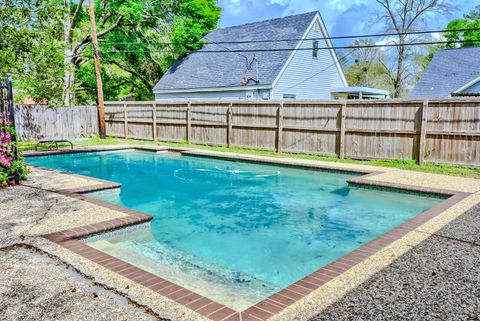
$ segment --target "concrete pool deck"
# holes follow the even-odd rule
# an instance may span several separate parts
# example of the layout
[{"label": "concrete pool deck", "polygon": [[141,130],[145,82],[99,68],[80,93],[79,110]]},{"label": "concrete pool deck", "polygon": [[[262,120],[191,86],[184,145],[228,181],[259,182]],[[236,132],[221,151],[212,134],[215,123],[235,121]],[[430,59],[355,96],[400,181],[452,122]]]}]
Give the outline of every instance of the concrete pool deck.
[{"label": "concrete pool deck", "polygon": [[[277,162],[285,164],[361,172],[375,174],[362,178],[376,184],[384,184],[423,190],[448,190],[462,195],[457,202],[450,204],[439,213],[388,244],[340,274],[333,272],[334,277],[290,304],[273,301],[242,316],[243,321],[264,319],[277,320],[404,319],[475,319],[480,313],[480,270],[480,180],[438,175],[353,164],[334,163],[192,150],[187,150],[191,154],[222,157],[253,161]],[[210,319],[201,313],[197,313],[193,303],[189,308],[80,255],[42,237],[47,234],[76,229],[76,234],[81,234],[79,227],[105,222],[122,221],[126,223],[135,223],[126,218],[134,215],[111,206],[85,201],[74,193],[102,186],[108,187],[108,183],[83,177],[33,167],[30,179],[21,186],[0,191],[2,210],[0,217],[1,232],[0,242],[3,270],[8,271],[0,280],[0,314],[12,320],[26,314],[31,319],[121,319],[128,320],[147,319],[196,320],[240,320],[240,314],[223,315],[212,310]],[[154,150],[170,149],[158,147]],[[122,146],[129,149],[136,146]]]}]

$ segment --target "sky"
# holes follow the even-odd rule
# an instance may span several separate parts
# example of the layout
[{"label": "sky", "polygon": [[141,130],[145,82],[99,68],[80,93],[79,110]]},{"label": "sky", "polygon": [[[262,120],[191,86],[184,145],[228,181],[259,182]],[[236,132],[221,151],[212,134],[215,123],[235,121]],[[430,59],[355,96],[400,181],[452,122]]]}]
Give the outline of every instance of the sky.
[{"label": "sky", "polygon": [[[318,10],[322,15],[331,36],[336,36],[366,34],[379,32],[382,26],[378,23],[374,23],[375,11],[379,9],[379,5],[372,0],[218,0],[218,4],[223,10],[220,27],[225,27],[295,14]],[[444,29],[450,20],[461,18],[463,14],[473,9],[476,5],[480,4],[480,0],[451,0],[455,7],[453,11],[447,15],[430,19],[428,26],[428,30],[439,29]]]}]

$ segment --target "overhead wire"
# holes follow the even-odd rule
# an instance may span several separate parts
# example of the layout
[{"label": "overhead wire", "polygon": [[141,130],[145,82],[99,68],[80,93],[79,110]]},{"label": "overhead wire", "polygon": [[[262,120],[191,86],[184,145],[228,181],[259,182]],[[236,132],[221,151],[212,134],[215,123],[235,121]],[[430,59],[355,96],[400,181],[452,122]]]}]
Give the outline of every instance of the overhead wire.
[{"label": "overhead wire", "polygon": [[[263,43],[285,42],[298,41],[347,39],[354,38],[365,38],[408,35],[430,34],[439,33],[473,31],[480,31],[480,28],[463,28],[465,29],[447,30],[440,30],[420,31],[404,33],[387,33],[368,35],[346,36],[339,36],[331,37],[288,39],[240,41],[207,41],[205,45],[216,45],[225,49],[219,50],[213,50],[203,49],[191,52],[191,54],[208,53],[232,53],[244,58],[248,62],[248,58],[241,53],[247,53],[293,51],[297,51],[314,50],[310,47],[288,48],[276,48],[254,49],[232,49],[222,44],[240,44]],[[401,44],[393,42],[381,44],[380,43],[342,46],[319,47],[314,49],[323,50],[350,49],[349,53],[340,58],[335,60],[332,64],[301,81],[285,89],[288,90],[297,86],[315,77],[338,64],[359,49],[364,48],[384,48],[404,46],[418,46],[429,45],[474,43],[480,43],[480,39],[472,39],[468,40],[434,41],[429,41],[406,43]],[[111,53],[158,53],[171,52],[171,50],[136,50],[113,49],[105,51]],[[136,44],[145,44],[143,43],[126,43],[102,42],[101,45]],[[175,43],[157,43],[166,45]],[[178,98],[187,98],[183,97],[178,96]]]},{"label": "overhead wire", "polygon": [[[415,35],[427,34],[450,33],[461,32],[476,31],[480,31],[480,28],[461,28],[463,29],[447,30],[449,29],[434,30],[416,31],[397,33],[383,33],[371,34],[357,35],[335,36],[324,37],[306,38],[272,39],[256,40],[234,41],[209,41],[205,44],[240,44],[263,43],[285,42],[298,41],[323,40],[330,40],[353,39],[388,37],[402,36]],[[125,45],[146,45],[142,42],[108,42],[104,40],[98,43],[108,44]],[[160,45],[190,44],[196,44],[197,42],[162,42],[156,44]]]},{"label": "overhead wire", "polygon": [[[322,50],[350,49],[371,48],[383,48],[407,46],[409,47],[416,46],[450,44],[455,43],[455,44],[472,43],[480,43],[480,39],[471,39],[469,40],[436,41],[405,43],[401,44],[397,43],[375,44],[339,46],[324,47],[320,47],[314,49]],[[219,53],[246,53],[269,52],[294,51],[300,51],[313,50],[314,48],[311,47],[303,47],[301,48],[282,48],[248,49],[211,50],[202,49],[189,53],[192,54]],[[135,50],[111,49],[106,51],[110,53],[148,53],[161,53],[168,52],[165,50],[157,50],[153,49],[149,50]]]}]

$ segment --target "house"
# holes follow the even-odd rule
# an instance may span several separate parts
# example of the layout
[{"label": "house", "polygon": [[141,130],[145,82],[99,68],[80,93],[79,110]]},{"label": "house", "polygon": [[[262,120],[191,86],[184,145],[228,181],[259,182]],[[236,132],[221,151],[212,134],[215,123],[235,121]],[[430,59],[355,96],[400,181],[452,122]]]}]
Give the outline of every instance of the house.
[{"label": "house", "polygon": [[335,88],[331,89],[331,93],[332,99],[340,100],[351,99],[387,99],[391,97],[389,91],[375,88],[363,87],[343,87],[341,88]]},{"label": "house", "polygon": [[410,98],[445,98],[455,96],[480,96],[480,47],[469,47],[467,48],[446,49],[437,52],[433,59],[420,78],[410,95]]},{"label": "house", "polygon": [[177,61],[165,74],[153,89],[156,100],[171,99],[226,99],[230,100],[309,99],[332,99],[331,89],[348,86],[320,13],[316,11],[297,15],[214,30],[204,38],[207,43],[203,48]]}]

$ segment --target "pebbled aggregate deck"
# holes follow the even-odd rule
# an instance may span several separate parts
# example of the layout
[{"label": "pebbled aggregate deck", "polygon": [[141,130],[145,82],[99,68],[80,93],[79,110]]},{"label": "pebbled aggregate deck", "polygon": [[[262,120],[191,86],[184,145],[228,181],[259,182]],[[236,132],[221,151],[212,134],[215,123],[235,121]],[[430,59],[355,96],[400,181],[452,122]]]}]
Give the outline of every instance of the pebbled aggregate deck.
[{"label": "pebbled aggregate deck", "polygon": [[480,247],[478,235],[480,235],[480,206],[477,205],[465,214],[459,217],[396,259],[387,267],[374,275],[331,305],[311,320],[317,321],[326,320],[478,320],[480,316]]},{"label": "pebbled aggregate deck", "polygon": [[[135,215],[101,203],[86,201],[74,195],[80,191],[98,188],[114,188],[115,184],[33,167],[30,179],[23,185],[0,191],[0,271],[0,314],[3,320],[189,320],[199,321],[211,319],[226,321],[240,320],[240,316],[211,303],[207,304],[189,294],[185,296],[180,288],[165,297],[156,291],[155,285],[143,286],[147,280],[132,281],[129,270],[118,274],[75,253],[76,245],[72,241],[69,249],[41,236],[47,234],[62,238],[61,231],[68,230],[75,231],[75,235],[91,232],[80,226],[111,226],[101,222],[130,222]],[[293,304],[287,296],[277,296],[242,315],[242,321],[259,321],[264,316],[270,320],[478,320],[480,301],[480,238],[480,180],[460,179],[438,175],[404,171],[388,168],[281,158],[281,162],[293,165],[356,171],[363,173],[383,171],[363,178],[373,183],[405,185],[456,191],[469,194],[439,215],[388,245],[370,257],[306,295]],[[268,162],[277,162],[274,157],[188,150],[192,154]],[[161,150],[166,148],[139,146],[143,149]],[[297,291],[306,290],[301,286],[297,286]],[[303,282],[303,286],[310,287],[309,282]],[[178,299],[189,308],[174,301]],[[108,265],[108,257],[103,264]],[[101,147],[105,150],[113,147]]]}]

